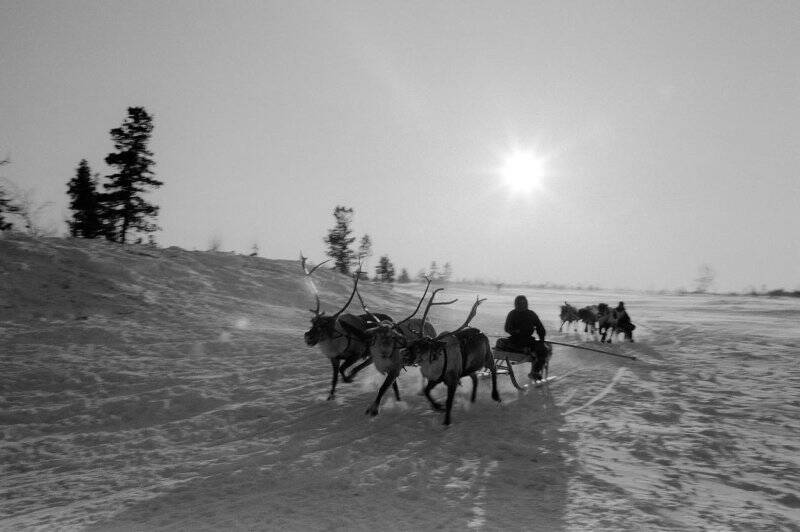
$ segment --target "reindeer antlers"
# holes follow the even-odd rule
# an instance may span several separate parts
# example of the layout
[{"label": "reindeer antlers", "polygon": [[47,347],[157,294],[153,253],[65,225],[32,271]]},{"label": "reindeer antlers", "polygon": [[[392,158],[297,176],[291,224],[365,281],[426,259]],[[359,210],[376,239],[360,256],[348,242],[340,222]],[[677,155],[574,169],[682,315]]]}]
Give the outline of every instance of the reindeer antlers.
[{"label": "reindeer antlers", "polygon": [[[358,297],[360,304],[363,309],[377,324],[381,324],[381,320],[370,311],[367,307],[359,291],[356,288],[356,294]],[[360,263],[359,268],[355,274],[358,278],[362,272],[360,268]]]},{"label": "reindeer antlers", "polygon": [[[324,261],[317,265],[309,271],[306,264],[307,262],[307,258],[303,256],[302,251],[300,254],[301,266],[305,274],[310,282],[315,294],[316,304],[316,309],[308,309],[317,316],[319,316],[320,303],[319,292],[311,276],[315,270],[324,264],[331,261],[331,259]],[[358,280],[360,271],[360,266],[359,271],[355,275],[354,286],[349,298],[343,307],[332,316],[337,318],[349,305],[352,301],[357,289]]]},{"label": "reindeer antlers", "polygon": [[450,301],[444,302],[438,302],[434,303],[434,299],[437,293],[445,289],[443,288],[438,288],[432,292],[432,293],[425,310],[421,322],[421,329],[419,333],[421,339],[424,335],[424,327],[426,318],[431,307],[435,305],[448,305],[454,303],[459,300],[455,299]]},{"label": "reindeer antlers", "polygon": [[307,276],[310,276],[317,269],[326,263],[331,261],[332,259],[326,260],[320,263],[316,266],[309,272],[306,265],[307,261],[307,258],[303,256],[302,252],[301,250],[300,256],[301,264],[302,268]]},{"label": "reindeer antlers", "polygon": [[349,306],[357,292],[357,287],[360,276],[358,271],[353,275],[354,281],[354,286],[349,298],[343,307],[339,311],[334,314],[333,313],[333,317],[337,317],[344,312],[345,309]]},{"label": "reindeer antlers", "polygon": [[468,325],[472,319],[476,316],[476,312],[477,308],[487,298],[480,299],[476,295],[476,300],[472,307],[468,316],[464,323],[454,331],[446,332],[441,334],[436,337],[437,341],[445,337],[456,333],[468,327]]},{"label": "reindeer antlers", "polygon": [[427,282],[425,290],[416,307],[412,314],[406,318],[396,323],[396,325],[400,325],[410,320],[418,311],[424,299],[427,294],[429,288],[432,281],[433,280],[426,276],[424,277]]},{"label": "reindeer antlers", "polygon": [[312,312],[317,316],[321,315],[320,314],[319,310],[320,306],[319,292],[316,286],[311,277],[311,274],[325,262],[320,263],[309,272],[307,265],[307,258],[303,256],[302,252],[301,250],[300,256],[301,266],[306,276],[309,281],[314,292],[315,297],[316,301],[316,309],[308,309]]}]

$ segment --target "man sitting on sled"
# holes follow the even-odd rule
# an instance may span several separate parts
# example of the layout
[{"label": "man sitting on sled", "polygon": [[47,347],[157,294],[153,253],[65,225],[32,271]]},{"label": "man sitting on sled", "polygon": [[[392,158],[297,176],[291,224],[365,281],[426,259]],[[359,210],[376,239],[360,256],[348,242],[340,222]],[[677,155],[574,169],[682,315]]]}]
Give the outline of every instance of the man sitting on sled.
[{"label": "man sitting on sled", "polygon": [[633,343],[633,332],[636,327],[632,322],[624,306],[624,302],[620,301],[616,309],[616,329],[624,333],[624,338]]},{"label": "man sitting on sled", "polygon": [[[520,295],[514,299],[514,309],[509,312],[505,324],[505,331],[511,337],[498,339],[496,347],[503,350],[517,352],[524,352],[532,356],[532,367],[528,377],[534,380],[542,380],[542,370],[548,358],[548,350],[544,343],[546,331],[541,321],[536,313],[528,308],[528,302],[526,296]],[[534,332],[538,335],[539,341],[532,336]]]}]

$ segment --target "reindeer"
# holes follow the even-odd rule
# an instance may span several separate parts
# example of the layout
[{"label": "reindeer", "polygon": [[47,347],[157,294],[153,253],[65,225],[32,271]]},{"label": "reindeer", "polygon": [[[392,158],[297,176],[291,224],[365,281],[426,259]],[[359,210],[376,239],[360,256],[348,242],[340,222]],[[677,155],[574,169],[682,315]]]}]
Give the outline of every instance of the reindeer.
[{"label": "reindeer", "polygon": [[376,326],[368,328],[365,332],[371,339],[371,349],[373,364],[378,372],[387,375],[373,403],[367,408],[366,413],[372,416],[377,416],[383,396],[391,384],[394,391],[396,400],[401,401],[396,381],[403,366],[401,351],[406,348],[408,342],[416,337],[419,331],[432,337],[436,335],[435,329],[430,323],[426,323],[419,319],[413,319],[425,298],[432,280],[427,278],[427,284],[424,292],[414,311],[406,318],[396,323],[385,320],[377,320],[377,316],[372,314],[365,305],[359,291],[357,293],[362,307],[367,314],[379,322]]},{"label": "reindeer", "polygon": [[[470,402],[475,402],[478,381],[476,372],[485,368],[490,369],[492,381],[492,400],[501,401],[497,388],[496,369],[490,343],[486,335],[477,329],[468,327],[469,322],[474,318],[478,306],[486,299],[476,299],[466,321],[454,331],[442,333],[434,337],[419,333],[419,338],[408,344],[405,359],[405,363],[419,363],[422,373],[428,380],[424,393],[435,410],[442,410],[442,405],[433,399],[430,392],[438,384],[443,382],[447,387],[447,395],[444,425],[451,425],[451,412],[456,389],[462,377],[469,376],[473,385]],[[452,303],[455,301],[437,303],[433,302],[436,293],[443,289],[437,289],[432,294],[422,319],[423,324],[431,306]]]},{"label": "reindeer", "polygon": [[[343,314],[355,296],[360,275],[356,273],[352,292],[344,306],[334,314],[329,316],[320,311],[320,304],[319,293],[311,278],[313,272],[328,261],[318,264],[309,273],[306,263],[306,258],[301,255],[301,264],[306,276],[311,280],[311,285],[315,293],[316,309],[309,309],[314,315],[311,319],[311,327],[304,335],[305,343],[310,346],[317,346],[330,361],[332,366],[332,380],[328,400],[334,399],[338,378],[340,374],[344,382],[350,382],[357,373],[372,362],[370,352],[368,338],[364,332],[366,326],[362,317],[351,314]],[[358,361],[363,361],[348,374],[344,371]],[[387,315],[380,315],[387,319],[392,320]]]},{"label": "reindeer", "polygon": [[[558,332],[561,332],[566,323],[568,328],[574,323],[579,321],[579,316],[577,308],[565,302],[565,304],[560,307],[560,313],[561,325]],[[574,327],[574,330],[577,331],[577,327]]]},{"label": "reindeer", "polygon": [[578,312],[578,316],[580,320],[585,324],[584,332],[594,334],[596,331],[596,324],[597,320],[598,306],[592,305],[581,308]]},{"label": "reindeer", "polygon": [[611,343],[615,332],[616,332],[616,324],[617,320],[616,311],[603,302],[598,305],[598,330],[601,336],[601,342],[606,342]]}]

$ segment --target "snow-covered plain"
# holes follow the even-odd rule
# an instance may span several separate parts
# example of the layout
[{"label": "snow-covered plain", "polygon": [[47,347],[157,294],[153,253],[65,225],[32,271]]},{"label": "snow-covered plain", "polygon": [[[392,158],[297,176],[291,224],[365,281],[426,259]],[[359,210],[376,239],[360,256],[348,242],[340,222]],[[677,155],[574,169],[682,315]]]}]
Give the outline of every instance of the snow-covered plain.
[{"label": "snow-covered plain", "polygon": [[[488,380],[481,380],[476,404],[468,403],[469,380],[459,391],[450,429],[419,394],[421,379],[415,367],[400,376],[401,403],[388,394],[378,417],[364,415],[382,379],[371,367],[349,384],[340,383],[336,400],[326,402],[331,368],[322,355],[302,342],[314,302],[297,262],[80,240],[36,239],[6,233],[0,239],[0,530],[15,530],[800,530],[800,304],[797,300],[714,296],[677,296],[451,286],[444,293],[460,302],[431,312],[439,331],[460,324],[477,294],[487,298],[472,324],[496,337],[516,293],[525,293],[555,339],[637,356],[635,361],[556,345],[550,371],[559,380],[518,393],[504,374],[499,377],[502,405],[491,401]],[[558,333],[558,307],[565,299],[577,306],[623,299],[637,326],[635,343],[603,346],[580,332]],[[389,287],[365,282],[361,290],[371,310],[402,316],[410,312],[423,288],[417,284]],[[321,270],[316,273],[323,309],[332,311],[344,302],[350,285],[346,278]]]}]

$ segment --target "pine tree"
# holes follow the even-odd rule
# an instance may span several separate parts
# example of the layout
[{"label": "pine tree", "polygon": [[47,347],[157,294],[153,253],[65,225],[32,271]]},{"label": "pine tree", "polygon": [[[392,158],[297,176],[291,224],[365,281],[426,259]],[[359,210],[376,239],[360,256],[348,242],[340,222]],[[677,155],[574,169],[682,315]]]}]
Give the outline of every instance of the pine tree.
[{"label": "pine tree", "polygon": [[431,262],[428,273],[429,277],[434,280],[438,280],[440,276],[440,274],[437,263],[435,260]]},{"label": "pine tree", "polygon": [[361,239],[356,256],[361,272],[360,274],[362,279],[368,279],[367,266],[368,260],[372,255],[372,243],[369,235],[365,234]]},{"label": "pine tree", "polygon": [[707,292],[713,283],[716,275],[714,270],[709,264],[702,264],[698,269],[698,276],[695,280],[697,293],[703,293]]},{"label": "pine tree", "polygon": [[379,281],[393,283],[395,279],[395,271],[394,266],[390,260],[388,256],[385,255],[380,257],[378,266],[376,266],[376,276]]},{"label": "pine tree", "polygon": [[409,274],[406,268],[402,268],[401,273],[398,279],[399,284],[400,283],[409,283],[410,279]]},{"label": "pine tree", "polygon": [[161,228],[147,220],[158,215],[159,207],[146,202],[142,196],[148,187],[159,188],[163,183],[154,178],[152,153],[147,148],[153,129],[152,117],[141,107],[129,107],[127,117],[120,128],[113,128],[110,132],[116,151],[107,156],[104,162],[117,169],[117,173],[108,176],[110,182],[103,185],[107,192],[103,197],[108,225],[105,237],[125,244],[129,230],[133,230],[148,233],[156,231]]},{"label": "pine tree", "polygon": [[72,219],[67,221],[72,237],[95,238],[103,233],[102,206],[97,188],[97,180],[91,176],[91,171],[87,161],[83,159],[79,163],[76,174],[68,183],[68,194],[70,198],[70,208],[73,212]]},{"label": "pine tree", "polygon": [[355,255],[349,246],[355,241],[355,237],[350,236],[352,232],[351,225],[352,221],[353,209],[337,205],[333,212],[336,222],[333,228],[328,231],[328,234],[324,241],[328,246],[327,255],[334,259],[334,268],[341,273],[348,274]]},{"label": "pine tree", "polygon": [[450,280],[452,276],[452,267],[449,261],[444,264],[443,270],[441,274],[441,280],[445,282],[451,281]]},{"label": "pine tree", "polygon": [[7,221],[3,215],[5,213],[13,214],[18,212],[19,208],[16,204],[15,205],[0,184],[0,231],[5,231],[13,228],[13,222]]},{"label": "pine tree", "polygon": [[[1,184],[0,185],[0,231],[9,230],[13,228],[13,223],[8,221],[4,218],[3,213],[16,214],[20,212],[20,206],[13,202]],[[9,159],[0,160],[0,166],[3,166],[9,163]]]}]

